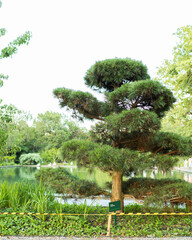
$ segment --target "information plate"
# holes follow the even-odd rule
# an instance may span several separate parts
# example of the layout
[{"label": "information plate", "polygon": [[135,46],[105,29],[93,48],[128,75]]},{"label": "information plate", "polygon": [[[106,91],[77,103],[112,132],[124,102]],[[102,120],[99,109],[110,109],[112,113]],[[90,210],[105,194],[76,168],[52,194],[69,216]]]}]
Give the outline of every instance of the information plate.
[{"label": "information plate", "polygon": [[109,212],[117,212],[115,211],[121,210],[121,201],[120,200],[118,201],[110,202],[109,205]]}]

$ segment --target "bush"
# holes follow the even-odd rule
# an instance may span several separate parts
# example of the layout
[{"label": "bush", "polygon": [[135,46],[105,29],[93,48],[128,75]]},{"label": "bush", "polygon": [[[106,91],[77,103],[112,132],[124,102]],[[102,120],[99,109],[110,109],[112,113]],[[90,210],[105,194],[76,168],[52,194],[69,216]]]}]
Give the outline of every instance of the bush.
[{"label": "bush", "polygon": [[20,164],[23,165],[35,165],[41,162],[42,160],[39,153],[29,153],[27,154],[22,154],[19,159]]},{"label": "bush", "polygon": [[0,164],[2,166],[4,166],[15,165],[14,161],[15,159],[15,155],[11,155],[13,156],[4,156],[1,161]]}]

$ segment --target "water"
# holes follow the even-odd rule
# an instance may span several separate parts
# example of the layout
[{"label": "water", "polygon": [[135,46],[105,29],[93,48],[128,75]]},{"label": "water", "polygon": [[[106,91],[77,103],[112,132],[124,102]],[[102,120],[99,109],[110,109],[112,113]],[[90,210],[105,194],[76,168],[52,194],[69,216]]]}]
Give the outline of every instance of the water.
[{"label": "water", "polygon": [[37,168],[35,167],[6,167],[4,168],[0,168],[0,183],[4,182],[2,181],[8,181],[6,182],[12,183],[24,181],[34,182],[36,181],[35,177],[35,173],[37,170]]},{"label": "water", "polygon": [[[38,171],[37,167],[29,167],[25,166],[27,167],[12,167],[0,168],[0,184],[4,181],[8,181],[10,183],[25,181],[35,182],[36,181],[35,177],[35,173]],[[86,169],[80,169],[73,167],[66,168],[72,174],[79,177],[79,178],[89,180],[96,182],[99,186],[104,187],[105,183],[111,181],[111,177],[108,173],[104,173],[98,169],[94,169],[91,173]],[[192,183],[192,173],[188,173],[177,171],[171,171],[165,174],[164,175],[162,171],[155,170],[151,171],[152,170],[146,170],[148,171],[144,171],[139,175],[136,177],[148,177],[157,179],[166,178],[178,179],[182,179],[188,182]]]},{"label": "water", "polygon": [[[28,181],[34,183],[36,182],[35,175],[39,168],[35,167],[31,167],[25,166],[27,167],[12,167],[0,168],[0,184],[4,181],[9,181],[7,182],[12,183],[24,181]],[[104,187],[105,183],[111,181],[111,176],[109,176],[109,174],[101,172],[99,169],[94,169],[91,173],[86,169],[80,169],[73,167],[71,167],[65,168],[74,175],[79,177],[79,178],[88,180],[95,181],[99,186]],[[178,171],[172,171],[168,173],[164,174],[162,173],[164,172],[156,170],[150,171],[152,170],[146,170],[148,171],[144,171],[137,177],[148,177],[157,179],[164,178],[183,179],[187,181],[192,183],[192,173],[186,173]],[[89,205],[95,205],[100,204],[98,205],[108,206],[110,200],[105,198],[97,199],[99,198],[91,198],[81,199],[69,198],[64,201],[70,203],[85,203]],[[135,203],[136,202],[132,199],[125,199],[124,203],[126,205],[131,203]],[[63,202],[62,198],[56,198],[58,201]]]}]

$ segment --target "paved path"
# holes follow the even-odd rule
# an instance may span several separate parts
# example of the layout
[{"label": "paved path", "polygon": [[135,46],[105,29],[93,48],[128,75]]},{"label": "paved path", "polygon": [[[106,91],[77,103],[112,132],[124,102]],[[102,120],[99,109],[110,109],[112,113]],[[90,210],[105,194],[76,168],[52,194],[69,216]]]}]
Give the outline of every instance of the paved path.
[{"label": "paved path", "polygon": [[113,240],[111,239],[118,240],[154,240],[152,239],[157,240],[191,240],[192,238],[192,237],[183,237],[165,238],[143,238],[145,237],[138,238],[116,237],[102,237],[98,238],[78,237],[59,237],[55,236],[43,237],[32,237],[12,236],[2,236],[4,237],[0,237],[0,240]]},{"label": "paved path", "polygon": [[190,167],[174,167],[173,171],[174,170],[181,171],[183,172],[192,173],[192,168]]}]

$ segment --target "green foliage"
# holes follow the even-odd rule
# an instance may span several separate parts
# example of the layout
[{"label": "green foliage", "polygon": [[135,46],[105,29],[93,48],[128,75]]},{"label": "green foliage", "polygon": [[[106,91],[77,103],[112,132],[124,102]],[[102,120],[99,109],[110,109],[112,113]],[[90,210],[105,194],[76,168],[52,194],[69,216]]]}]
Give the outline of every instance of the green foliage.
[{"label": "green foliage", "polygon": [[74,122],[67,120],[65,115],[59,114],[60,113],[50,112],[48,111],[43,114],[38,114],[38,118],[34,120],[33,127],[35,130],[36,140],[37,138],[36,143],[40,148],[41,150],[55,148],[59,149],[61,147],[62,143],[69,140],[74,138],[78,138],[82,139],[87,137],[87,133],[86,133],[85,129],[81,128]]},{"label": "green foliage", "polygon": [[160,82],[151,80],[145,80],[143,81],[137,81],[132,83],[128,83],[123,85],[117,89],[110,93],[106,93],[106,95],[109,105],[112,105],[112,110],[113,108],[115,112],[120,112],[127,109],[132,109],[137,108],[155,112],[159,117],[160,117],[164,116],[164,112],[169,110],[172,105],[176,100],[173,96],[172,92],[161,84]]},{"label": "green foliage", "polygon": [[30,153],[26,154],[22,154],[19,159],[21,165],[35,165],[41,162],[42,160],[39,153]]},{"label": "green foliage", "polygon": [[[132,149],[138,149],[138,142],[140,146],[145,145],[149,136],[154,134],[160,127],[160,121],[155,113],[143,110],[137,109],[131,110],[125,110],[118,114],[114,113],[105,118],[105,122],[101,122],[96,124],[96,126],[92,128],[91,133],[94,139],[105,143],[110,142],[108,143],[115,142],[115,146],[120,148],[124,147],[128,147]],[[126,140],[129,139],[129,141]]]},{"label": "green foliage", "polygon": [[[0,184],[0,212],[10,212],[50,213],[83,214],[82,216],[76,216],[72,215],[64,216],[48,216],[20,215],[0,215],[0,231],[2,236],[63,236],[70,237],[82,236],[105,237],[107,232],[108,209],[99,205],[95,206],[89,206],[85,204],[78,205],[76,204],[61,204],[56,201],[53,193],[43,187],[42,184],[31,184],[22,182],[11,185],[7,183]],[[111,231],[112,237],[118,236],[125,237],[173,237],[177,235],[182,236],[192,236],[192,223],[191,216],[133,216],[119,215],[117,218],[117,227],[114,229],[114,220],[112,219]],[[135,204],[125,206],[125,213],[134,212],[132,213],[145,212],[145,207]],[[84,214],[107,214],[102,216],[94,215],[85,216]],[[162,208],[158,210],[162,213]],[[179,209],[180,213],[184,209]]]},{"label": "green foliage", "polygon": [[91,169],[97,167],[104,171],[108,172],[117,171],[121,170],[123,174],[130,176],[132,172],[133,173],[146,169],[148,167],[153,167],[157,166],[160,169],[166,171],[173,167],[179,160],[178,158],[174,157],[167,156],[163,156],[160,154],[155,155],[149,152],[143,153],[135,150],[131,150],[126,148],[122,149],[115,148],[111,146],[103,144],[91,142],[88,140],[72,140],[64,143],[61,149],[61,153],[64,161],[75,161],[79,167],[86,167]]},{"label": "green foliage", "polygon": [[127,181],[123,182],[122,189],[123,187],[123,193],[133,195],[135,198],[144,200],[144,207],[150,211],[152,207],[157,208],[166,208],[166,211],[171,210],[170,201],[170,199],[172,203],[181,204],[185,203],[187,206],[185,207],[190,207],[190,211],[192,208],[192,184],[180,179],[163,179],[157,180],[159,179],[141,178],[132,178]]},{"label": "green foliage", "polygon": [[168,155],[171,154],[179,155],[188,156],[192,155],[192,139],[188,137],[182,137],[179,135],[174,133],[160,132],[156,134],[151,143],[151,145],[154,149],[152,150],[156,152],[154,153],[163,153]]},{"label": "green foliage", "polygon": [[91,165],[89,158],[89,152],[93,150],[96,146],[96,144],[87,140],[83,140],[73,139],[73,140],[65,142],[62,146],[61,149],[61,153],[63,160],[63,161],[67,161],[71,160],[73,161],[77,161],[77,165],[80,167],[83,166],[87,167]]},{"label": "green foliage", "polygon": [[0,166],[6,166],[15,165],[15,157],[17,156],[13,155],[11,156],[3,156],[3,157],[0,163]]},{"label": "green foliage", "polygon": [[192,136],[192,127],[191,110],[192,95],[191,95],[186,98],[180,101],[175,105],[174,104],[174,108],[170,110],[170,112],[164,117],[162,121],[162,125],[163,131],[165,131],[174,132],[183,136]]},{"label": "green foliage", "polygon": [[6,208],[12,209],[14,212],[19,210],[24,212],[27,211],[37,212],[56,211],[56,206],[57,206],[55,198],[53,193],[45,188],[41,183],[37,184],[31,184],[27,182],[23,182],[11,184],[7,182],[5,182],[0,185],[1,192],[0,190],[0,207],[1,211],[5,209]]},{"label": "green foliage", "polygon": [[83,116],[88,119],[97,119],[99,120],[103,118],[103,116],[107,116],[111,111],[103,102],[99,101],[91,94],[87,92],[86,93],[79,91],[75,91],[68,89],[63,88],[59,88],[54,90],[54,95],[59,99],[61,108],[62,107],[66,107],[68,111],[69,109],[73,109],[72,115],[73,117],[77,117],[78,119],[83,120]]},{"label": "green foliage", "polygon": [[[0,186],[2,190],[0,194],[0,208],[1,212],[38,212],[74,214],[83,214],[82,216],[76,216],[72,215],[64,216],[55,216],[13,215],[0,215],[0,231],[2,236],[69,236],[73,237],[80,236],[84,237],[93,236],[103,237],[106,236],[107,230],[108,209],[98,205],[96,206],[89,206],[85,204],[78,205],[74,203],[73,205],[65,204],[59,204],[55,199],[53,193],[47,190],[40,184],[19,183],[12,185],[5,183]],[[124,215],[120,216],[117,216],[117,225],[115,229],[114,224],[114,219],[112,219],[111,231],[112,237],[118,236],[125,237],[175,237],[176,235],[183,236],[192,236],[192,230],[191,225],[192,221],[190,216],[129,216]],[[144,207],[135,204],[125,206],[125,213],[135,212],[145,212]],[[85,216],[84,214],[106,214],[102,216],[94,215]],[[178,210],[183,212],[183,209]]]},{"label": "green foliage", "polygon": [[103,170],[111,173],[113,177],[112,195],[112,199],[120,200],[122,195],[120,185],[123,174],[131,175],[130,174],[144,168],[158,166],[160,169],[167,170],[174,166],[178,159],[169,155],[192,155],[192,143],[190,138],[183,138],[177,135],[169,134],[160,132],[160,120],[164,115],[173,105],[176,100],[171,91],[157,81],[152,81],[147,73],[147,68],[141,62],[129,59],[119,59],[115,58],[97,62],[87,71],[85,78],[85,84],[95,90],[106,93],[103,101],[99,101],[89,93],[85,93],[62,88],[54,90],[54,95],[59,99],[61,107],[66,107],[74,110],[74,115],[86,118],[100,120],[90,132],[92,139],[81,142],[79,141],[66,142],[62,147],[63,158],[69,157],[75,159],[80,166],[92,167],[96,166]]},{"label": "green foliage", "polygon": [[47,149],[41,152],[40,155],[43,162],[46,163],[61,162],[61,159],[59,154],[59,150],[55,148],[50,148],[52,149]]},{"label": "green foliage", "polygon": [[7,140],[10,133],[14,128],[15,126],[12,120],[14,116],[17,112],[17,110],[14,106],[10,105],[1,105],[0,108],[0,159],[2,160],[4,155],[10,154],[13,153],[16,148],[16,146],[14,145],[10,148],[7,143]]},{"label": "green foliage", "polygon": [[28,116],[22,116],[21,119],[17,120],[14,119],[15,128],[9,134],[7,141],[7,145],[10,149],[11,148],[14,146],[18,146],[18,148],[16,151],[16,162],[18,162],[21,154],[29,153],[38,152],[40,149],[37,143],[37,138],[35,133],[35,129],[27,124],[27,120],[26,117]]},{"label": "green foliage", "polygon": [[[62,217],[58,216],[46,216],[45,220],[35,216],[20,216],[2,215],[0,218],[0,230],[2,236],[23,236],[27,237],[32,236],[43,236],[49,238],[46,236],[61,236],[75,238],[78,236],[81,239],[92,237],[96,237],[105,239],[107,232],[107,215],[101,216],[66,216]],[[191,225],[191,216],[129,216],[123,215],[117,217],[117,226],[115,227],[114,219],[112,219],[111,232],[111,238],[126,237],[132,238],[139,237],[152,238],[161,237],[172,238],[179,236],[190,238],[192,230]],[[82,204],[81,209],[85,209],[86,207],[94,213],[95,207],[91,206],[91,207]],[[101,206],[97,206],[97,209],[101,209],[103,213],[106,213],[106,209],[102,208]],[[70,207],[72,211],[76,209],[77,206],[75,204]],[[134,205],[130,210],[135,209]],[[85,214],[82,210],[82,214]]]},{"label": "green foliage", "polygon": [[[0,59],[7,58],[13,55],[14,54],[16,54],[18,50],[18,47],[24,44],[28,45],[31,37],[31,32],[28,31],[26,32],[22,35],[20,36],[12,42],[9,43],[7,47],[6,47],[1,50]],[[3,29],[2,31],[1,29],[1,33],[0,37],[4,35],[5,35],[5,29]]]},{"label": "green foliage", "polygon": [[166,131],[170,131],[170,129],[173,131],[186,136],[191,136],[192,122],[191,120],[192,116],[191,108],[192,96],[192,70],[191,66],[192,56],[191,51],[192,53],[192,41],[191,43],[192,35],[192,25],[188,25],[177,29],[175,35],[177,38],[176,46],[173,49],[173,56],[171,60],[165,60],[163,64],[159,67],[157,75],[157,79],[164,82],[172,89],[179,100],[177,104],[175,104],[174,109],[168,113],[167,117],[163,120],[163,127]]},{"label": "green foliage", "polygon": [[[16,147],[14,144],[12,147],[12,149],[7,147],[7,140],[10,133],[13,128],[14,125],[12,123],[13,117],[17,111],[15,107],[11,105],[4,105],[2,104],[2,100],[0,100],[0,160],[5,155],[9,153],[14,151]],[[8,44],[8,46],[0,50],[0,60],[10,57],[18,51],[18,47],[24,44],[28,44],[30,40],[31,36],[31,32],[25,32],[25,33],[12,42]],[[9,79],[8,78],[8,76],[1,73],[0,74],[0,87],[4,86],[3,85],[3,80]],[[6,32],[5,28],[1,28],[0,31],[0,37],[5,36]],[[1,1],[0,3],[0,8],[1,6]]]},{"label": "green foliage", "polygon": [[93,166],[98,166],[101,170],[110,172],[115,171],[121,171],[124,175],[125,171],[127,175],[129,175],[133,172],[143,169],[144,169],[148,166],[151,166],[152,162],[152,158],[151,160],[149,153],[143,154],[145,153],[141,154],[137,151],[135,151],[128,149],[119,149],[112,147],[108,145],[100,145],[92,151],[91,150],[89,159],[93,162]]},{"label": "green foliage", "polygon": [[103,61],[99,61],[94,64],[87,72],[85,78],[85,84],[95,90],[101,89],[105,89],[107,91],[111,92],[115,89],[126,83],[131,82],[142,80],[150,78],[148,74],[147,73],[147,68],[142,62],[130,59],[130,58],[121,59],[115,58],[117,59],[108,59]]},{"label": "green foliage", "polygon": [[166,82],[167,83],[171,84],[174,88],[175,91],[181,90],[190,93],[192,89],[192,75],[191,64],[192,54],[191,56],[192,48],[192,41],[191,43],[192,35],[192,25],[188,25],[177,29],[177,31],[175,34],[178,40],[176,45],[173,50],[173,59],[171,60],[165,60],[163,64],[159,69],[158,74],[159,76],[164,78]]},{"label": "green foliage", "polygon": [[8,147],[11,148],[16,145],[20,148],[16,150],[17,157],[16,162],[19,159],[20,155],[26,153],[30,153],[41,152],[43,155],[44,161],[48,161],[44,158],[51,158],[47,155],[53,154],[56,158],[56,161],[60,161],[60,157],[56,154],[51,153],[51,149],[58,149],[54,151],[56,151],[61,147],[62,143],[68,140],[75,138],[80,139],[84,139],[88,137],[88,135],[85,129],[81,128],[74,122],[68,120],[64,115],[57,113],[48,111],[43,114],[39,114],[37,118],[33,120],[33,125],[31,126],[28,125],[28,119],[32,120],[31,116],[25,113],[22,113],[14,119],[15,128],[13,130],[9,135],[7,142]]},{"label": "green foliage", "polygon": [[86,196],[95,195],[100,195],[106,192],[99,187],[98,187],[96,183],[90,181],[84,180],[79,179],[79,178],[72,175],[66,170],[63,168],[57,168],[55,169],[49,168],[45,169],[41,169],[37,172],[36,177],[39,180],[47,186],[52,188],[53,189],[58,193],[74,195]]},{"label": "green foliage", "polygon": [[[13,55],[17,53],[18,49],[18,47],[24,44],[28,45],[31,37],[31,32],[27,31],[22,35],[20,36],[16,39],[8,44],[8,46],[2,49],[1,48],[0,55],[0,59],[11,57]],[[8,79],[8,76],[4,75],[5,74],[0,74],[0,84],[3,85],[3,80]],[[6,33],[6,29],[4,28],[0,28],[0,37],[4,36]]]}]

